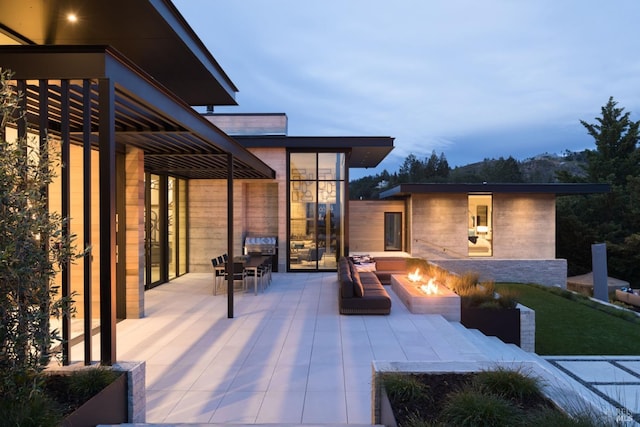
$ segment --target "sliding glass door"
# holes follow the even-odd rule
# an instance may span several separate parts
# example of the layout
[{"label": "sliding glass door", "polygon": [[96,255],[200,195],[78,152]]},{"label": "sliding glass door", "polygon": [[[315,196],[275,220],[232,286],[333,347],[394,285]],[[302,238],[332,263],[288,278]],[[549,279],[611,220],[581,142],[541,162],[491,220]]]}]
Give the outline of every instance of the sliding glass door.
[{"label": "sliding glass door", "polygon": [[151,174],[147,174],[145,185],[146,192],[145,213],[145,241],[146,253],[145,286],[149,288],[168,281],[187,272],[187,181],[179,178]]},{"label": "sliding glass door", "polygon": [[344,253],[345,217],[345,153],[340,153],[292,152],[289,156],[289,244],[288,265],[290,271],[303,270],[336,270],[337,258]]}]

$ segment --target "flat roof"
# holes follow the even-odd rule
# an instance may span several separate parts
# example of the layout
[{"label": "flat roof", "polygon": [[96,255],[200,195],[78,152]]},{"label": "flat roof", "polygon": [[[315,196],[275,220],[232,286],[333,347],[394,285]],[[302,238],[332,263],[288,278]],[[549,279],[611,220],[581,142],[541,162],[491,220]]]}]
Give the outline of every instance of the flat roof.
[{"label": "flat roof", "polygon": [[401,184],[393,188],[380,193],[380,198],[407,197],[413,194],[444,193],[485,194],[506,193],[510,193],[570,195],[599,193],[606,193],[610,192],[610,185],[599,183],[408,183],[406,184]]},{"label": "flat roof", "polygon": [[[102,78],[113,83],[114,130],[117,147],[132,146],[144,151],[145,172],[164,173],[186,178],[201,179],[227,179],[229,153],[233,156],[233,178],[258,179],[275,179],[275,171],[207,120],[182,100],[111,47],[105,46],[0,46],[0,62],[14,73],[13,79],[25,81],[26,114],[30,126],[37,127],[41,110],[40,90],[45,90],[50,113],[49,130],[54,135],[60,133],[63,94],[62,81],[67,80],[69,88],[69,122],[71,143],[84,145],[83,126],[88,118],[91,124],[92,144],[97,147],[100,118],[99,82]],[[85,117],[83,110],[86,104],[90,107],[89,117]],[[43,79],[47,84],[41,85]]]},{"label": "flat roof", "polygon": [[[170,0],[95,0],[76,3],[42,0],[0,0],[0,31],[23,45],[105,45],[113,47],[190,105],[236,105],[235,94],[238,90],[230,79]],[[75,12],[79,20],[74,23],[67,21],[68,12]]]},{"label": "flat roof", "polygon": [[298,149],[327,150],[351,150],[348,168],[374,168],[394,149],[394,138],[386,136],[370,136],[366,137],[362,136],[236,136],[233,138],[246,148],[263,147]]}]

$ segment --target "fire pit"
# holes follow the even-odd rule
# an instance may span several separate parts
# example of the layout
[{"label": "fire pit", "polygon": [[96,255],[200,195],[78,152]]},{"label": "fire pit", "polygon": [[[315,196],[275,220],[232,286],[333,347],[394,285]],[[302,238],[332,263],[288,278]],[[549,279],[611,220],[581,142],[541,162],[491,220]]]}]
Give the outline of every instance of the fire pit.
[{"label": "fire pit", "polygon": [[439,314],[449,321],[460,321],[460,297],[452,291],[446,287],[438,284],[433,278],[425,279],[421,276],[419,270],[405,275],[391,275],[391,287],[393,291],[400,299],[411,313],[420,314]]}]

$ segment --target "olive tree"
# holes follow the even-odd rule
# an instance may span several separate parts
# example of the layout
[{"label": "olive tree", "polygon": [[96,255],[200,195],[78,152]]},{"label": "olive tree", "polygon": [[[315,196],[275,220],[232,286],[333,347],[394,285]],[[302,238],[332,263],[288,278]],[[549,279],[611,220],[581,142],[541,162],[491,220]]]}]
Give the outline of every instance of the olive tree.
[{"label": "olive tree", "polygon": [[56,273],[76,256],[72,244],[73,237],[67,231],[65,220],[58,214],[50,212],[47,199],[47,188],[54,178],[54,171],[61,166],[59,156],[50,150],[47,142],[40,144],[37,138],[24,136],[10,137],[6,135],[19,135],[15,130],[22,120],[26,125],[26,114],[21,108],[22,95],[11,82],[11,73],[0,68],[0,201],[0,395],[20,397],[32,392],[38,375],[48,364],[52,356],[52,345],[61,339],[58,332],[50,327],[50,316],[70,315],[71,301],[69,297],[62,298],[54,280]]}]

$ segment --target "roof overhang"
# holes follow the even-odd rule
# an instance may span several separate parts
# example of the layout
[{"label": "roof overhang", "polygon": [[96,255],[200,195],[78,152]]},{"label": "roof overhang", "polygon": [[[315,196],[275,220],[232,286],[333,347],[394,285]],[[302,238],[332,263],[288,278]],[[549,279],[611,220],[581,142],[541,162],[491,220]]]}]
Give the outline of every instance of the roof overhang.
[{"label": "roof overhang", "polygon": [[[61,91],[61,79],[68,79],[70,88],[70,122],[72,143],[82,144],[83,104],[87,101],[91,104],[92,144],[97,145],[99,115],[97,86],[100,80],[106,79],[114,83],[115,139],[120,149],[130,146],[143,150],[145,154],[145,168],[146,172],[168,174],[188,178],[226,179],[228,171],[228,153],[233,156],[234,178],[275,178],[275,172],[268,166],[207,120],[182,100],[111,47],[101,46],[0,46],[0,64],[14,73],[14,79],[27,81],[26,93],[28,122],[37,125],[40,108],[40,80],[46,80],[50,113],[49,130],[54,134],[60,129]],[[85,81],[90,81],[90,88],[87,93],[83,87]]]},{"label": "roof overhang", "polygon": [[333,137],[329,136],[325,137],[283,136],[236,136],[235,139],[246,148],[261,147],[265,147],[295,149],[308,149],[316,151],[326,150],[329,151],[349,151],[348,168],[372,168],[377,166],[394,148],[394,137]]},{"label": "roof overhang", "polygon": [[598,183],[540,183],[536,184],[522,183],[418,183],[416,184],[401,184],[380,194],[380,198],[404,197],[408,197],[414,194],[445,193],[454,194],[504,194],[508,193],[515,194],[541,194],[568,195],[590,194],[597,193],[606,193],[610,192],[610,185]]},{"label": "roof overhang", "polygon": [[[0,0],[0,30],[22,44],[51,45],[107,45],[113,47],[190,105],[236,105],[235,94],[238,90],[170,0],[119,0],[97,1],[47,0]],[[66,17],[69,12],[74,12],[78,18],[76,23],[69,22]]]}]

